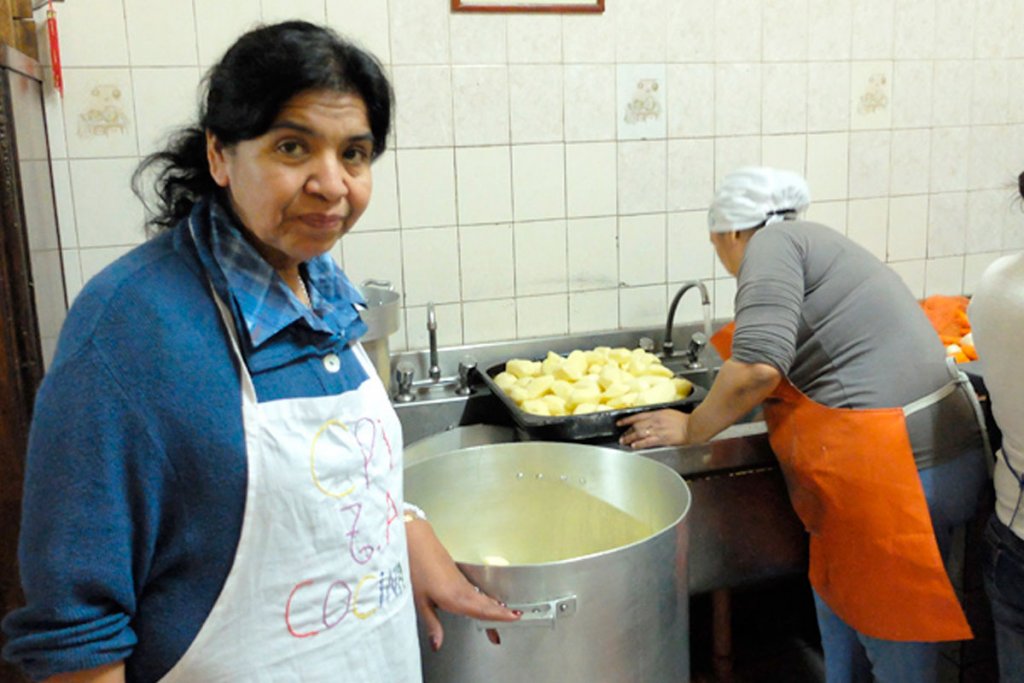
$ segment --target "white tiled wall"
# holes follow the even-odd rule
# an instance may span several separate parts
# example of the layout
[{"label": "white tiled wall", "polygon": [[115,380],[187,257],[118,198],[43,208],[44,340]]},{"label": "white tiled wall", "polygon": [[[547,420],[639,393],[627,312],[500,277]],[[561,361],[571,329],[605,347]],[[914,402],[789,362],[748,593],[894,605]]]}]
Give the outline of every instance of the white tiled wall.
[{"label": "white tiled wall", "polygon": [[[423,348],[427,303],[435,302],[442,345],[661,324],[672,293],[687,279],[709,280],[716,316],[730,316],[735,284],[717,263],[706,236],[705,208],[717,179],[736,165],[765,163],[806,173],[815,199],[808,217],[832,225],[889,262],[917,295],[970,292],[984,267],[1004,251],[1024,249],[1024,218],[1013,201],[1013,180],[1024,167],[1024,1],[1009,0],[608,0],[602,15],[452,14],[448,0],[93,0],[58,4],[67,95],[47,101],[65,267],[72,297],[97,270],[144,239],[141,207],[128,188],[136,163],[196,112],[195,94],[203,72],[238,34],[258,22],[297,17],[329,24],[378,54],[392,75],[398,102],[391,148],[375,165],[374,199],[358,227],[334,253],[353,279],[391,279],[405,295],[405,319],[393,348]],[[700,319],[696,297],[681,304],[677,320]]]}]

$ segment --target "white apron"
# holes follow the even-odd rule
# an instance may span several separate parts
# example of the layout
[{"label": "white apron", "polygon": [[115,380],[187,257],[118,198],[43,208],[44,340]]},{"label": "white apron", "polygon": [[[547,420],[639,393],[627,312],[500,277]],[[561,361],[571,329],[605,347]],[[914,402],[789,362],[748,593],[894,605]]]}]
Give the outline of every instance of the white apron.
[{"label": "white apron", "polygon": [[[401,427],[385,390],[359,343],[352,347],[369,377],[355,390],[333,396],[257,402],[253,384],[242,357],[230,313],[214,291],[214,297],[232,341],[241,374],[243,418],[248,465],[248,486],[242,528],[233,565],[215,605],[186,653],[161,680],[166,683],[329,681],[380,683],[414,683],[422,680],[402,509]],[[337,357],[327,356],[324,365],[337,367]]]}]

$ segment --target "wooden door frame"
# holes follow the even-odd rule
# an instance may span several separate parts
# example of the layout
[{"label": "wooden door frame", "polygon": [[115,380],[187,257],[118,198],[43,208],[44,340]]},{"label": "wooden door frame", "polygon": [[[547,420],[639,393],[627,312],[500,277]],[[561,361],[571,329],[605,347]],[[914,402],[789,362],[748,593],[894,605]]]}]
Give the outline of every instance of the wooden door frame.
[{"label": "wooden door frame", "polygon": [[[0,186],[0,612],[5,614],[24,602],[20,584],[17,559],[17,545],[24,474],[24,461],[33,400],[43,373],[41,344],[31,282],[29,247],[25,230],[25,217],[20,190],[21,185],[10,97],[5,76],[0,84],[0,174],[3,180]],[[0,681],[22,681],[27,680],[13,667],[0,660]],[[5,640],[0,633],[0,645]]]}]

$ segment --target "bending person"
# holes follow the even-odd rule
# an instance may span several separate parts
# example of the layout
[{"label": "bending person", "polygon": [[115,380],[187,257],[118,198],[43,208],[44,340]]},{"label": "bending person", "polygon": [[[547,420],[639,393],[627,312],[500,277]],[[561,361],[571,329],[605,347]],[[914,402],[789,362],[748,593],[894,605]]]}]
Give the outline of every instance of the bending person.
[{"label": "bending person", "polygon": [[890,268],[839,232],[798,218],[810,201],[806,181],[794,173],[765,168],[743,168],[726,176],[708,213],[711,239],[723,267],[737,278],[734,337],[720,331],[712,341],[725,360],[706,399],[689,415],[669,409],[624,418],[622,442],[635,448],[702,443],[763,402],[770,442],[785,475],[794,507],[810,534],[810,579],[814,592],[828,681],[936,681],[940,642],[972,637],[944,566],[954,527],[973,517],[987,473],[975,395],[965,377],[946,363],[944,348],[911,292]]}]

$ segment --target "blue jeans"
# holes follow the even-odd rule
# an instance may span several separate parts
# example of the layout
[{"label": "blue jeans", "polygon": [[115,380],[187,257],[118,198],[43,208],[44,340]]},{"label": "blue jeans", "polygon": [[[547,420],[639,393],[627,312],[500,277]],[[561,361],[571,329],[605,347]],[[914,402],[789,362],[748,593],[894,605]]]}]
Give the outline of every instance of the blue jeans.
[{"label": "blue jeans", "polygon": [[[883,683],[932,683],[937,682],[941,643],[891,641],[876,639],[858,632],[841,620],[815,592],[814,597],[824,656],[827,683],[869,683],[873,680]],[[975,517],[981,491],[988,483],[987,467],[983,455],[976,450],[950,461],[919,471],[940,552],[944,560],[948,560],[954,529]]]},{"label": "blue jeans", "polygon": [[997,653],[1001,683],[1024,682],[1024,541],[992,514],[985,531],[985,543],[983,559],[983,570],[986,592],[989,598],[995,629]]}]

